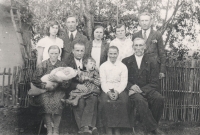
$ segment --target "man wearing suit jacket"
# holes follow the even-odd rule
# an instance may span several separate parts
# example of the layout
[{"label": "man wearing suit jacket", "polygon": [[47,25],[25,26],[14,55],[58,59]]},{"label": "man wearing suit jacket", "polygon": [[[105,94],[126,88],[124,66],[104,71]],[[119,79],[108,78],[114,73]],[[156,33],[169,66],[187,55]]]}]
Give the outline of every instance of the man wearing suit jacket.
[{"label": "man wearing suit jacket", "polygon": [[[97,134],[96,122],[97,112],[97,96],[93,95],[90,96],[86,98],[80,98],[77,106],[73,106],[73,110],[75,117],[76,122],[80,131],[79,132],[80,135],[84,135]],[[85,51],[85,44],[83,43],[79,42],[75,44],[72,50],[73,55],[71,55],[68,59],[66,63],[67,65],[68,66],[73,68],[76,69],[84,70],[85,68],[83,64],[83,58]],[[87,91],[87,87],[85,85],[81,84],[74,78],[71,82],[70,90],[73,90],[78,89],[83,91]]]},{"label": "man wearing suit jacket", "polygon": [[147,54],[143,54],[146,47],[145,42],[145,40],[140,38],[135,38],[133,42],[133,47],[135,54],[122,60],[123,63],[127,66],[128,70],[128,82],[127,89],[129,93],[129,97],[131,102],[131,113],[130,118],[132,127],[134,127],[134,123],[135,119],[134,110],[139,114],[139,117],[143,124],[145,128],[144,130],[148,133],[155,134],[160,134],[158,129],[157,131],[159,121],[161,117],[163,111],[164,105],[164,99],[160,93],[158,91],[159,82],[159,78],[158,74],[159,72],[157,64],[156,65],[157,61],[149,58]]},{"label": "man wearing suit jacket", "polygon": [[151,29],[152,22],[152,18],[150,13],[144,12],[139,15],[139,25],[140,25],[142,30],[134,34],[133,35],[132,40],[133,40],[138,37],[145,39],[146,45],[145,55],[146,54],[148,54],[152,59],[156,59],[159,67],[160,67],[159,77],[160,79],[164,77],[165,76],[166,64],[166,54],[164,48],[163,41],[161,33],[158,32]]},{"label": "man wearing suit jacket", "polygon": [[62,61],[66,62],[71,54],[72,55],[73,55],[72,53],[73,45],[79,42],[81,42],[85,44],[85,46],[87,41],[88,43],[88,41],[87,37],[83,35],[77,31],[78,21],[76,17],[74,16],[68,16],[65,23],[66,23],[67,29],[68,30],[63,32],[65,33],[60,37],[63,39],[64,43],[64,45],[61,57]]}]

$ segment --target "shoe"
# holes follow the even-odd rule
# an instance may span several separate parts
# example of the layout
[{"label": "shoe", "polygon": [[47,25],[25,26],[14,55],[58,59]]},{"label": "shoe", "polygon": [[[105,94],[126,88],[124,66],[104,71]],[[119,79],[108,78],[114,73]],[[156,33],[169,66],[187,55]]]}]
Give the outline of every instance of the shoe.
[{"label": "shoe", "polygon": [[80,131],[79,130],[78,135],[92,135],[92,131],[88,129],[90,128],[87,126],[83,126],[85,127],[82,127]]},{"label": "shoe", "polygon": [[92,130],[92,135],[99,135],[98,131],[96,127],[93,127]]}]

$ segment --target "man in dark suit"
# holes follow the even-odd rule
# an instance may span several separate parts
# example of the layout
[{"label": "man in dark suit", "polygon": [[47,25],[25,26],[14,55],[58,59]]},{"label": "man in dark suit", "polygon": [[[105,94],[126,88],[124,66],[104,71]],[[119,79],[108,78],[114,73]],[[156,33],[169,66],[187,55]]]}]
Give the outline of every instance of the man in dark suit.
[{"label": "man in dark suit", "polygon": [[131,113],[130,118],[132,127],[134,127],[135,118],[134,111],[135,109],[139,116],[139,117],[143,124],[145,128],[144,130],[148,133],[149,132],[152,134],[159,134],[159,131],[157,130],[159,121],[161,117],[163,111],[164,105],[164,99],[160,93],[158,91],[159,82],[159,78],[158,74],[159,72],[158,68],[159,68],[156,63],[157,61],[150,58],[149,58],[147,54],[143,54],[146,47],[145,42],[145,40],[140,38],[135,38],[133,43],[133,47],[135,54],[122,60],[123,63],[127,66],[128,70],[128,81],[127,90],[129,90],[129,96],[131,103]]},{"label": "man in dark suit", "polygon": [[[80,98],[77,106],[73,106],[73,110],[75,117],[76,122],[80,131],[79,130],[79,134],[89,135],[92,134],[97,134],[96,124],[97,110],[97,96],[93,95],[90,96],[86,98]],[[75,44],[72,50],[73,55],[71,55],[68,59],[66,63],[67,65],[68,66],[73,68],[76,69],[84,70],[85,68],[83,64],[83,58],[85,51],[85,47],[84,43],[79,42]],[[73,90],[78,89],[83,91],[87,91],[87,87],[85,85],[81,84],[74,78],[71,82],[70,90]]]},{"label": "man in dark suit", "polygon": [[68,59],[70,55],[74,55],[72,53],[73,45],[79,42],[81,42],[85,44],[85,46],[88,41],[87,37],[83,35],[77,31],[78,21],[76,17],[77,16],[68,16],[65,23],[66,23],[67,29],[67,31],[64,31],[63,35],[60,37],[63,39],[64,43],[64,45],[61,57],[62,61],[66,62]]},{"label": "man in dark suit", "polygon": [[166,54],[164,48],[163,41],[161,33],[158,32],[151,29],[152,22],[152,18],[150,13],[144,12],[139,15],[139,25],[140,25],[142,30],[134,34],[133,35],[132,40],[133,40],[138,37],[142,38],[144,39],[146,43],[146,47],[145,54],[148,54],[152,59],[156,59],[159,67],[160,67],[159,71],[159,79],[163,78],[165,76],[166,64]]}]

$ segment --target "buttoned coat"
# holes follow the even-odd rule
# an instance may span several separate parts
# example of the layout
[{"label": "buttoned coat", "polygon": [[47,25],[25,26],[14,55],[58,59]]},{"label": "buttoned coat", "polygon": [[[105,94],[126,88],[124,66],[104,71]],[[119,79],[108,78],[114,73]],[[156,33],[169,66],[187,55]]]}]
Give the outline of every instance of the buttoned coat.
[{"label": "buttoned coat", "polygon": [[127,89],[128,91],[131,87],[131,86],[135,84],[138,85],[143,92],[142,94],[147,95],[152,93],[155,91],[160,91],[158,90],[159,86],[159,78],[158,74],[159,74],[158,66],[156,66],[156,60],[153,60],[149,59],[148,55],[145,54],[143,57],[140,68],[139,70],[137,64],[136,60],[135,55],[133,55],[122,60],[123,63],[127,66],[128,72],[128,80]]},{"label": "buttoned coat", "polygon": [[60,38],[64,41],[64,45],[61,57],[61,60],[66,63],[68,60],[69,56],[70,56],[72,55],[73,57],[73,53],[72,52],[74,44],[78,43],[79,42],[83,43],[84,45],[85,43],[85,48],[88,48],[86,42],[87,44],[88,40],[87,37],[78,32],[77,33],[75,37],[71,43],[69,36],[69,32],[68,31],[64,31],[64,32]]},{"label": "buttoned coat", "polygon": [[[145,53],[149,55],[152,59],[156,59],[159,64],[160,68],[160,72],[163,73],[167,72],[166,71],[166,53],[164,49],[163,41],[161,33],[158,32],[153,30],[152,28],[150,32],[150,33],[146,42],[146,46]],[[138,37],[141,38],[143,38],[142,31],[141,29],[140,31],[134,34],[133,33],[132,40],[133,40]]]},{"label": "buttoned coat", "polygon": [[[102,41],[101,50],[100,56],[101,54],[100,59],[100,65],[106,61],[107,61],[107,56],[109,45],[109,43],[108,45],[106,41]],[[93,41],[90,41],[86,44],[88,45],[88,49],[85,50],[87,50],[86,55],[86,57],[91,57],[91,54],[93,45]]]}]

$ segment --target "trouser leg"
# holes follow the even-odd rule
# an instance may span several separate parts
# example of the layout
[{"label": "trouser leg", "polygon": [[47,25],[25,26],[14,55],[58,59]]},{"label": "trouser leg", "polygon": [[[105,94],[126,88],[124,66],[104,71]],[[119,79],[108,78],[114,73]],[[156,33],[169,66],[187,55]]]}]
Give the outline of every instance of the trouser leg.
[{"label": "trouser leg", "polygon": [[[148,104],[147,99],[142,96],[142,95],[137,93],[135,94],[134,94],[130,96],[131,104],[133,105],[132,108],[132,112],[135,108],[140,117],[140,119],[145,128],[146,131],[151,131],[156,129],[158,125],[152,114],[151,110],[149,108]],[[131,122],[132,126],[134,126],[133,121],[132,124]]]},{"label": "trouser leg", "polygon": [[77,124],[79,129],[81,128],[81,123],[82,115],[84,110],[85,104],[85,99],[84,98],[80,98],[77,106],[74,106],[73,109],[74,114],[75,118]]},{"label": "trouser leg", "polygon": [[89,97],[85,99],[85,105],[84,110],[82,116],[81,123],[81,127],[85,126],[94,127],[96,126],[97,112],[97,97],[93,95],[89,96]]},{"label": "trouser leg", "polygon": [[56,114],[53,116],[54,127],[53,130],[54,128],[53,133],[56,135],[60,134],[59,133],[59,127],[61,119],[61,116]]},{"label": "trouser leg", "polygon": [[47,129],[47,135],[52,135],[52,131],[53,132],[51,123],[52,121],[51,114],[45,114],[44,117],[45,117],[45,121]]},{"label": "trouser leg", "polygon": [[149,107],[151,111],[154,118],[157,122],[158,123],[163,113],[164,105],[164,98],[159,92],[155,91],[152,95],[148,96],[147,98],[149,105]]}]

